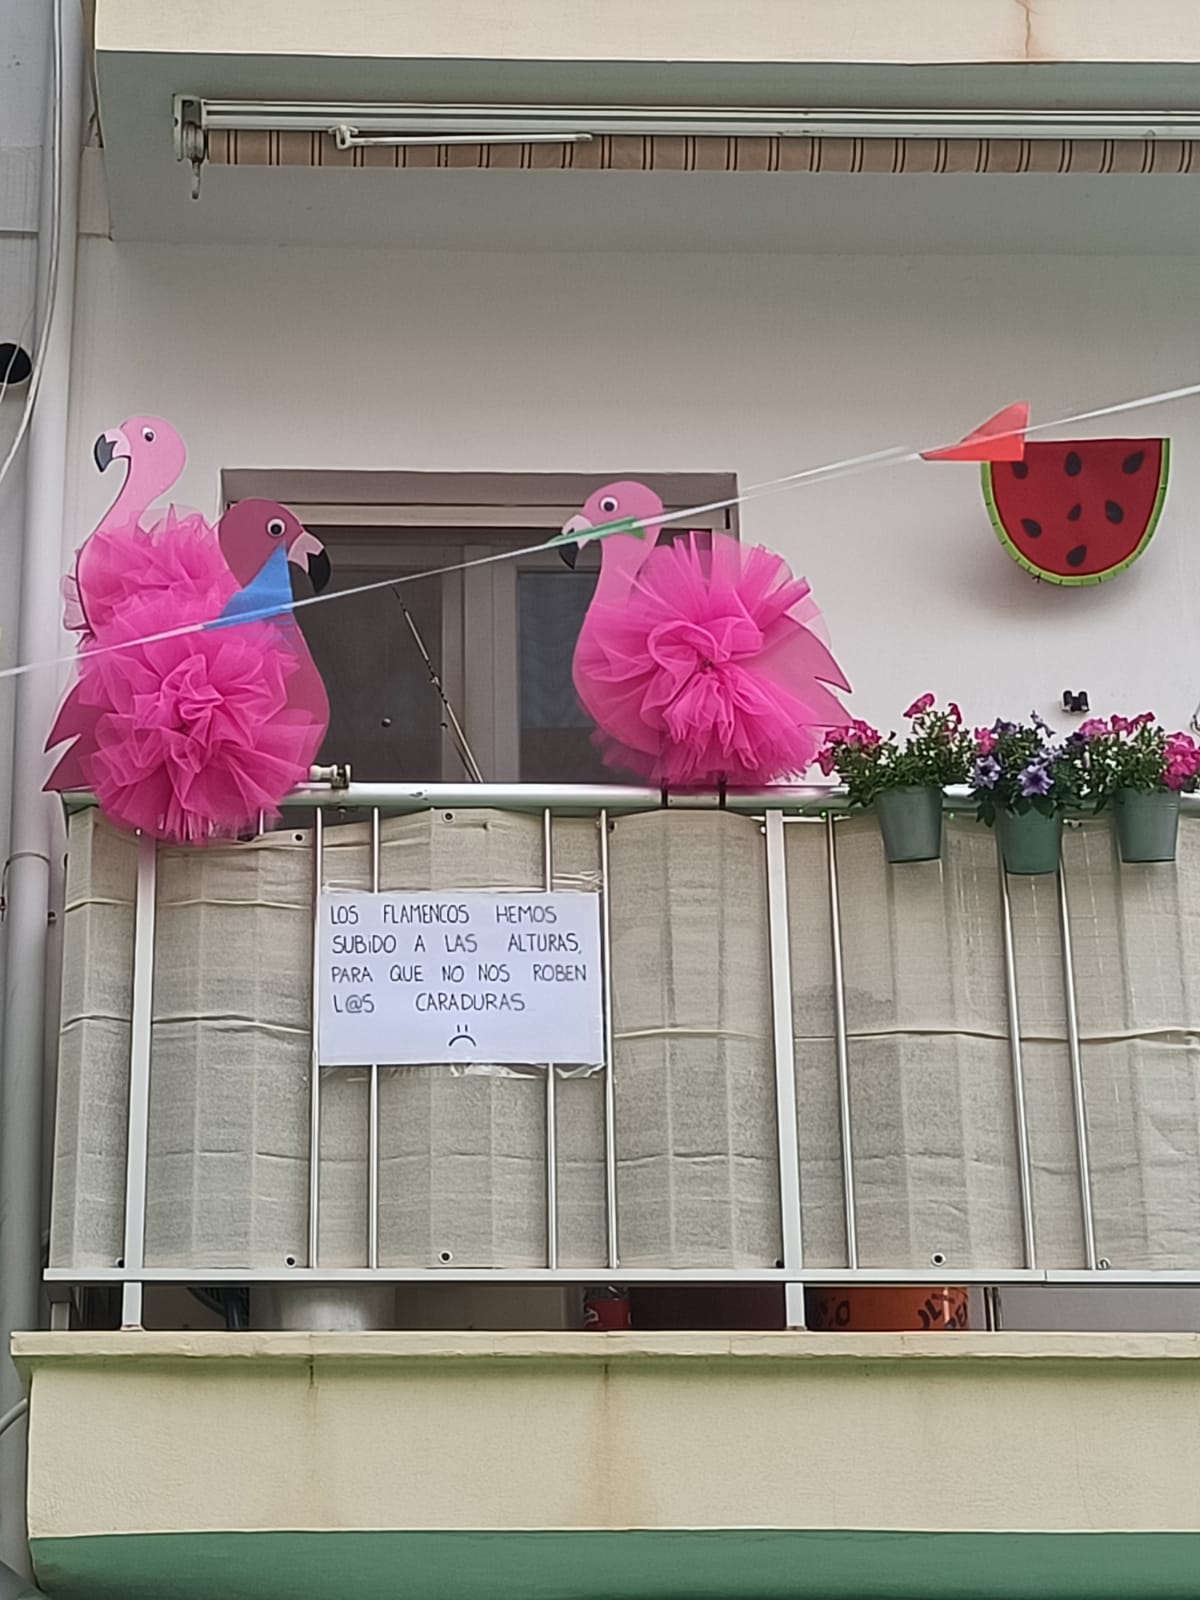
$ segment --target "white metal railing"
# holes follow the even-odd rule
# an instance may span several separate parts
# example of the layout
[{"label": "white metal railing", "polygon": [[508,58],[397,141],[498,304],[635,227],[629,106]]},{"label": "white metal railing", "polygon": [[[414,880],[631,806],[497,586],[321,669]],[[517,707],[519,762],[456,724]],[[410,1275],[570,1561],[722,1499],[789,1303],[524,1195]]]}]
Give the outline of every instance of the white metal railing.
[{"label": "white metal railing", "polygon": [[[157,1283],[252,1284],[346,1284],[380,1282],[588,1283],[606,1275],[625,1283],[778,1283],[789,1288],[790,1322],[801,1325],[804,1284],[918,1284],[930,1280],[930,1268],[862,1266],[859,1259],[859,1233],[838,847],[839,819],[847,810],[844,792],[810,785],[751,794],[669,796],[670,809],[722,808],[761,819],[764,841],[782,1251],[777,1267],[648,1269],[623,1266],[620,1252],[612,981],[609,819],[662,807],[665,798],[652,790],[558,785],[421,785],[320,782],[300,787],[285,802],[288,809],[312,808],[313,962],[307,1266],[208,1268],[147,1266],[145,1246],[158,850],[153,840],[138,841],[128,1118],[124,1198],[124,1255],[117,1265],[91,1268],[53,1267],[45,1275],[51,1283],[122,1285],[126,1326],[140,1324],[144,1285]],[[605,1043],[603,1117],[605,1261],[584,1267],[562,1266],[559,1257],[556,1074],[545,1071],[545,1197],[547,1222],[544,1265],[528,1267],[381,1266],[380,1262],[380,1067],[369,1068],[367,1261],[356,1268],[320,1266],[322,1070],[318,1058],[317,906],[325,878],[326,813],[368,810],[370,817],[371,888],[380,889],[381,819],[386,815],[470,807],[541,815],[544,887],[554,884],[554,819],[592,815],[598,821]],[[785,830],[797,821],[824,828],[843,1218],[847,1250],[845,1267],[807,1266],[804,1253]],[[1067,875],[1059,871],[1056,898],[1083,1250],[1083,1268],[1062,1271],[1039,1262],[1035,1229],[1033,1174],[1012,907],[1007,873],[997,872],[1023,1262],[984,1269],[944,1268],[964,1284],[1200,1282],[1200,1271],[1112,1271],[1098,1255]],[[949,792],[947,809],[969,810],[965,792]],[[1185,811],[1200,812],[1200,796],[1184,796]],[[75,810],[93,802],[77,794],[67,802]]]}]

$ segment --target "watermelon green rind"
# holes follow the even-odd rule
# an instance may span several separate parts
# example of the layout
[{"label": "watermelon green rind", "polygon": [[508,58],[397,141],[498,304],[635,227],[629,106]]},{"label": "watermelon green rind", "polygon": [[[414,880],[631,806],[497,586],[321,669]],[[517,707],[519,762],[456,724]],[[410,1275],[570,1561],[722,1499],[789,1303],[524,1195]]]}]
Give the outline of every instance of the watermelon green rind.
[{"label": "watermelon green rind", "polygon": [[1052,573],[1033,564],[1015,544],[1007,532],[995,496],[993,485],[993,463],[984,462],[981,469],[983,493],[990,520],[999,539],[1014,561],[1037,579],[1061,586],[1090,586],[1106,581],[1131,566],[1141,555],[1154,535],[1163,510],[1168,487],[1171,450],[1170,440],[1164,437],[1161,441],[1159,480],[1154,502],[1142,536],[1134,549],[1119,562],[1101,572],[1079,576]]}]

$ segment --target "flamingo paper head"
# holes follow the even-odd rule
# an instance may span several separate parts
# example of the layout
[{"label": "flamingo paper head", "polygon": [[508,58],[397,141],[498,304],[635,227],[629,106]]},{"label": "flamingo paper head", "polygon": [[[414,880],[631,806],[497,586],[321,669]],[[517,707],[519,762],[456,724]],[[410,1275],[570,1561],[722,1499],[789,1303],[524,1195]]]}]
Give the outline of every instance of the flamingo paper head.
[{"label": "flamingo paper head", "polygon": [[626,534],[615,534],[608,537],[644,539],[650,547],[656,542],[661,531],[658,520],[665,514],[661,497],[645,484],[631,480],[622,480],[604,486],[589,496],[580,512],[565,523],[561,532],[579,536],[576,542],[559,545],[560,553],[568,566],[574,568],[580,548],[596,528],[628,520],[644,522],[646,526],[631,530]]},{"label": "flamingo paper head", "polygon": [[248,588],[277,554],[284,553],[286,559],[306,571],[317,593],[325,587],[331,577],[331,564],[323,546],[288,509],[274,502],[258,499],[249,499],[237,503],[228,509],[219,523],[219,543],[227,565],[243,589]]},{"label": "flamingo paper head", "polygon": [[176,483],[186,462],[186,448],[177,431],[163,419],[147,416],[136,416],[128,419],[118,427],[106,431],[97,438],[93,447],[93,456],[99,471],[106,471],[114,460],[125,460],[128,464],[122,497],[145,507]]}]

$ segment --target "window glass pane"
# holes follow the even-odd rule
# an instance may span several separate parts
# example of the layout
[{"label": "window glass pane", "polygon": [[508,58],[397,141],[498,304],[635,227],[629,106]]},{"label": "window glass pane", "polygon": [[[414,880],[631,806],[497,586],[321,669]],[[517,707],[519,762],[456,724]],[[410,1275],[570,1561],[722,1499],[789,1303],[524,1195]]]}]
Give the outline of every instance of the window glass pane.
[{"label": "window glass pane", "polygon": [[[330,729],[319,756],[320,763],[349,763],[355,780],[389,782],[441,779],[441,705],[403,614],[401,602],[407,607],[435,665],[442,671],[442,580],[424,579],[396,590],[385,588],[329,604],[300,608],[296,613],[326,685],[331,707]],[[347,590],[380,579],[380,567],[356,567],[335,563],[329,590]]]},{"label": "window glass pane", "polygon": [[596,584],[596,571],[572,570],[522,570],[517,575],[518,600],[520,770],[523,781],[592,783],[611,782],[620,777],[604,765],[592,739],[593,724],[577,700],[572,678],[572,661],[576,641]]}]

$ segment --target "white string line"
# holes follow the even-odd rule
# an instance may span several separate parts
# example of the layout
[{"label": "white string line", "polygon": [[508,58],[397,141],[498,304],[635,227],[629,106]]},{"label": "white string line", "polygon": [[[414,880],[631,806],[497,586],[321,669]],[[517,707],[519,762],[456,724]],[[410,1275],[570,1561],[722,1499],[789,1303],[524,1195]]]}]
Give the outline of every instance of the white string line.
[{"label": "white string line", "polygon": [[[880,468],[921,460],[927,452],[896,446],[820,465],[750,486],[727,498],[644,518],[630,518],[580,534],[559,534],[536,544],[512,550],[500,550],[476,558],[294,600],[289,610],[293,610],[444,576],[508,560],[516,560],[573,542],[590,542],[621,533],[631,533],[738,506],[758,497],[795,487],[859,476]],[[1085,421],[1142,409],[1200,395],[1200,383],[1062,416],[1033,425],[990,433],[989,441],[1041,432]],[[213,618],[106,645],[89,648],[35,662],[22,663],[0,670],[0,680],[9,679],[37,670],[72,664],[79,660],[210,630]],[[236,623],[266,620],[283,614],[279,606],[239,614]],[[928,449],[953,448],[939,445]]]}]

